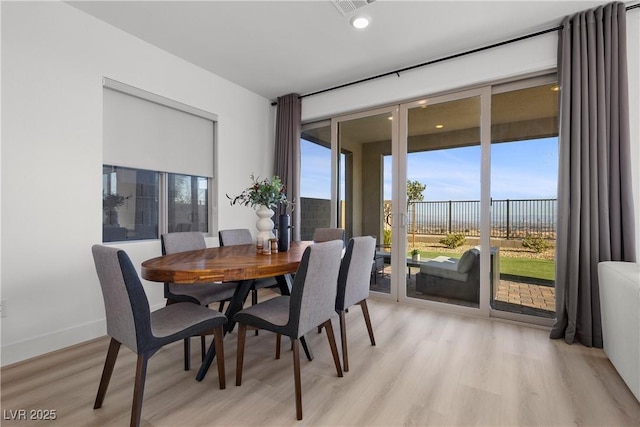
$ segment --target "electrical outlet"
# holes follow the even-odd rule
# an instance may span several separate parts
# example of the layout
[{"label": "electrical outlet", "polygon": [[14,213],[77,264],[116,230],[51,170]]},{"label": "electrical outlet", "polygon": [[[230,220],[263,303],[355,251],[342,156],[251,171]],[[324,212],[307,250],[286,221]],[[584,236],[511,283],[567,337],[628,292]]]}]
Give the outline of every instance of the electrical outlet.
[{"label": "electrical outlet", "polygon": [[6,300],[0,300],[0,317],[6,317]]}]

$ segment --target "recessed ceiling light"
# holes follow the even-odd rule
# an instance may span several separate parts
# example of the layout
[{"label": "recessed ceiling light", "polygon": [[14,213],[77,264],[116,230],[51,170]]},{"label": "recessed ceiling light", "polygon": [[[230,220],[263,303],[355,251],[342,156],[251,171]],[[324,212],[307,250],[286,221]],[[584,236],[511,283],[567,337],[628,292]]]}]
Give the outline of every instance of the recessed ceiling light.
[{"label": "recessed ceiling light", "polygon": [[444,128],[444,125],[442,124],[438,124],[434,126],[436,127],[434,128],[440,129]]},{"label": "recessed ceiling light", "polygon": [[370,23],[370,19],[368,17],[360,15],[361,16],[356,16],[351,19],[351,25],[357,29],[362,29],[366,28],[369,24]]}]

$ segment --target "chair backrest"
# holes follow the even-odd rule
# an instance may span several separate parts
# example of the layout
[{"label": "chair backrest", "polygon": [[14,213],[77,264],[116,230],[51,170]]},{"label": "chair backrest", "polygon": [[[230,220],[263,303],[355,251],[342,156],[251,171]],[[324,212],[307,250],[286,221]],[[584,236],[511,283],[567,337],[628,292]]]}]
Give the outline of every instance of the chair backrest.
[{"label": "chair backrest", "polygon": [[313,241],[317,243],[329,241],[334,240],[342,240],[344,248],[345,240],[345,230],[341,228],[315,228],[313,236]]},{"label": "chair backrest", "polygon": [[289,321],[287,326],[291,337],[298,338],[320,325],[335,315],[335,300],[337,292],[336,285],[341,261],[342,245],[338,240],[311,245],[305,250],[299,267],[296,273],[291,291]]},{"label": "chair backrest", "polygon": [[124,251],[117,248],[98,245],[93,245],[92,250],[96,270],[101,286],[104,302],[107,324],[107,331],[108,335],[130,348],[133,352],[139,353],[145,350],[145,346],[151,339],[150,310],[147,298],[137,273],[129,257]]},{"label": "chair backrest", "polygon": [[336,310],[343,310],[365,299],[369,296],[369,292],[372,264],[374,259],[376,242],[374,238],[370,236],[363,236],[350,239],[340,267],[337,289]]},{"label": "chair backrest", "polygon": [[[161,235],[161,242],[162,254],[165,255],[195,250],[206,249],[206,244],[203,233],[199,231],[193,232],[181,232],[165,233]],[[171,286],[177,286],[165,281],[164,288],[164,294],[165,298],[172,299],[173,295]]]},{"label": "chair backrest", "polygon": [[206,243],[202,232],[197,231],[195,232],[183,232],[165,233],[161,235],[162,254],[165,255],[195,250],[206,249]]},{"label": "chair backrest", "polygon": [[219,230],[219,242],[220,246],[228,246],[249,244],[253,243],[253,237],[248,229],[228,229],[226,230]]}]

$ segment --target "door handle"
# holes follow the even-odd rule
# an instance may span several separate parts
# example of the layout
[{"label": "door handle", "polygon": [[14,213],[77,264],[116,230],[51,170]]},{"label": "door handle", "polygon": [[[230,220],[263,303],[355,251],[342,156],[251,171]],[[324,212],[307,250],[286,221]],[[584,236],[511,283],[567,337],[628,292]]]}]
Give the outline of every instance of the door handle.
[{"label": "door handle", "polygon": [[406,214],[402,213],[401,215],[400,213],[400,227],[405,228],[407,228],[406,227],[408,223],[408,217]]},{"label": "door handle", "polygon": [[[385,221],[389,226],[394,227],[398,226],[403,228],[407,228],[406,227],[408,223],[408,216],[404,213],[399,215],[389,214],[386,216]],[[396,220],[399,218],[399,221]]]}]

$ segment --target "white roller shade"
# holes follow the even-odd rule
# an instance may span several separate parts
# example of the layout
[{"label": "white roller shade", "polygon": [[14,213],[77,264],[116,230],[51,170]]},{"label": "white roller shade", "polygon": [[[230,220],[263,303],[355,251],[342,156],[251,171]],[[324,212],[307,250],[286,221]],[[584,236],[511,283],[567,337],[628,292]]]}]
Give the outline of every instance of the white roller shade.
[{"label": "white roller shade", "polygon": [[[103,164],[206,177],[213,178],[214,152],[214,120],[183,111],[202,111],[185,105],[185,109],[178,109],[182,104],[106,79],[103,91]],[[130,93],[122,93],[123,87]],[[203,111],[205,115],[214,116]]]}]

